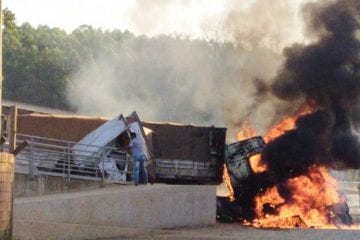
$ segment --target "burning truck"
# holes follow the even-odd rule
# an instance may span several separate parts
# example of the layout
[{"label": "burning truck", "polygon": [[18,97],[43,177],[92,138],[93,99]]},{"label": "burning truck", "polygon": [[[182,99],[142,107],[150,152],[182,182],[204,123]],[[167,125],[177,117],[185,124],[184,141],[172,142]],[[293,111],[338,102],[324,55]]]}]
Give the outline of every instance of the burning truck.
[{"label": "burning truck", "polygon": [[[238,171],[233,170],[232,163],[228,161],[228,172],[224,174],[229,187],[231,185],[229,200],[219,206],[232,211],[233,215],[244,223],[257,227],[272,228],[351,228],[359,228],[353,226],[347,203],[330,171],[335,170],[360,169],[360,144],[358,135],[354,134],[354,128],[360,121],[353,116],[359,114],[360,88],[360,0],[335,0],[333,1],[319,1],[306,4],[303,8],[306,17],[305,26],[310,41],[306,44],[302,43],[292,45],[284,49],[283,54],[284,59],[275,76],[266,84],[258,94],[266,94],[263,99],[272,98],[287,106],[286,108],[279,107],[276,111],[277,116],[285,116],[284,120],[270,128],[263,138],[265,144],[260,153],[247,157],[248,161],[239,160]],[[246,162],[248,166],[241,166]]]},{"label": "burning truck", "polygon": [[[247,225],[252,225],[256,227],[275,228],[287,228],[300,227],[304,228],[313,227],[322,227],[349,226],[353,223],[345,197],[338,187],[335,179],[329,174],[328,170],[324,167],[309,166],[309,170],[302,170],[297,173],[295,169],[290,169],[280,176],[268,168],[262,160],[262,154],[265,154],[266,144],[263,138],[259,136],[241,140],[226,146],[226,166],[224,174],[224,184],[228,189],[227,194],[217,197],[217,214],[220,221],[237,221]],[[288,199],[284,198],[282,194],[288,194]]]},{"label": "burning truck", "polygon": [[231,219],[252,226],[266,228],[358,228],[353,223],[345,196],[340,189],[336,180],[330,173],[331,169],[340,170],[350,168],[359,169],[360,146],[358,137],[349,132],[341,133],[342,138],[338,140],[335,116],[331,113],[310,105],[305,105],[298,112],[274,125],[263,137],[257,136],[255,131],[248,123],[237,136],[239,141],[227,146],[226,156],[226,166],[224,174],[224,183],[228,189],[227,194],[218,197],[218,217],[224,221]]}]

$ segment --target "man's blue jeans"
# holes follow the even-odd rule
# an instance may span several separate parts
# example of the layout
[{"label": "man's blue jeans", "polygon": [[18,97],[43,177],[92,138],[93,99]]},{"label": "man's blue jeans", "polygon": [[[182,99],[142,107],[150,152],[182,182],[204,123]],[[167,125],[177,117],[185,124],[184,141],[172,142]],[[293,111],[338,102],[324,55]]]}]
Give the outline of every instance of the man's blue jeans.
[{"label": "man's blue jeans", "polygon": [[140,180],[140,174],[144,180],[140,182],[142,182],[146,184],[148,181],[148,176],[147,171],[145,167],[146,160],[147,160],[145,155],[141,155],[140,157],[136,156],[134,156],[134,178],[135,184],[139,184]]}]

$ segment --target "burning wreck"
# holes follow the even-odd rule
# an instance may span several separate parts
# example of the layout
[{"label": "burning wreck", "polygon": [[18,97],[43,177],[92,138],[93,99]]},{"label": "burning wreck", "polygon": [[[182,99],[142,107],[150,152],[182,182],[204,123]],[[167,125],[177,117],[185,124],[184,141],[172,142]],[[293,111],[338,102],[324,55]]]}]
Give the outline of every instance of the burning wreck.
[{"label": "burning wreck", "polygon": [[[276,132],[280,134],[281,128],[285,133],[279,136],[273,136],[267,135],[263,138],[258,136],[228,145],[227,150],[225,182],[228,188],[229,195],[225,197],[218,197],[218,215],[225,214],[238,221],[258,227],[282,228],[303,227],[311,227],[328,228],[345,225],[351,225],[352,221],[345,197],[334,178],[330,174],[328,166],[311,160],[314,155],[307,155],[309,150],[314,152],[321,151],[324,147],[320,141],[310,149],[310,145],[293,136],[297,136],[298,126],[305,119],[310,116],[304,115],[295,122],[296,117],[288,119],[277,125]],[[278,144],[285,144],[283,151],[271,149]],[[281,160],[283,156],[289,161]],[[323,113],[317,112],[315,116]],[[266,145],[264,139],[268,141]],[[273,161],[269,161],[270,156]],[[295,124],[296,128],[292,129]]]},{"label": "burning wreck", "polygon": [[[284,50],[285,62],[269,88],[273,95],[296,106],[299,101],[304,102],[299,110],[270,129],[263,139],[257,138],[242,141],[228,147],[227,171],[224,175],[231,197],[219,199],[219,214],[226,212],[243,223],[257,227],[274,228],[347,228],[351,226],[352,221],[346,200],[335,180],[330,173],[330,169],[360,169],[360,145],[358,135],[354,134],[354,124],[359,124],[353,117],[360,99],[360,2],[356,0],[338,0],[312,3],[305,6],[307,17],[307,30],[316,40],[307,45],[296,44]],[[237,146],[243,146],[244,151],[234,150]]]}]

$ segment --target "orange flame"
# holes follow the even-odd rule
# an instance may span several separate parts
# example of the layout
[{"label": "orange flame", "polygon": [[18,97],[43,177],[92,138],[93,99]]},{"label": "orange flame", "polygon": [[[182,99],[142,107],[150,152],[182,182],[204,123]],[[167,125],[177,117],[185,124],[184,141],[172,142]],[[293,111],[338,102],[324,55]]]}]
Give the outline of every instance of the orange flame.
[{"label": "orange flame", "polygon": [[[293,227],[310,228],[308,227],[323,228],[360,229],[360,225],[344,226],[339,226],[334,224],[336,216],[333,209],[334,206],[345,204],[345,198],[340,193],[337,185],[337,181],[331,176],[326,168],[322,166],[312,166],[305,174],[287,180],[282,186],[289,191],[288,197],[282,197],[277,186],[267,189],[264,193],[260,194],[254,198],[256,218],[252,223],[245,223],[258,227],[295,228]],[[268,143],[295,127],[296,120],[300,117],[316,110],[311,104],[307,104],[293,115],[281,121],[268,131],[268,133],[263,137],[265,142]],[[264,172],[268,169],[267,165],[261,161],[261,153],[250,157],[249,162],[254,173]],[[245,122],[237,135],[237,140],[242,140],[256,136],[256,132],[249,122]]]},{"label": "orange flame", "polygon": [[[338,226],[333,223],[336,216],[333,210],[334,206],[345,204],[345,197],[340,194],[337,182],[329,173],[325,167],[321,166],[313,166],[304,174],[294,178],[288,179],[282,186],[290,191],[286,200],[280,195],[278,186],[274,186],[255,198],[256,205],[255,210],[257,219],[251,224],[256,227],[261,227],[292,228],[297,227],[306,228],[310,227],[321,228],[331,228],[358,229],[360,226]],[[268,143],[288,131],[294,128],[296,121],[299,117],[310,113],[314,111],[314,107],[307,105],[300,109],[297,113],[275,125],[264,137],[265,142]]]},{"label": "orange flame", "polygon": [[259,173],[263,172],[267,170],[267,165],[263,162],[262,162],[261,158],[261,154],[258,154],[251,156],[249,159],[250,164],[251,168],[254,173]]},{"label": "orange flame", "polygon": [[[301,109],[292,116],[285,119],[281,121],[268,131],[268,133],[263,137],[265,142],[268,143],[274,139],[278,137],[287,131],[293,129],[296,121],[300,116],[305,115],[313,111],[314,108],[309,105],[304,105]],[[237,140],[239,141],[247,139],[256,136],[257,134],[252,124],[248,121],[244,121],[237,135]],[[268,168],[266,163],[262,162],[261,158],[261,154],[256,154],[258,155],[251,156],[249,160],[251,168],[254,173],[260,173],[266,171]]]},{"label": "orange flame", "polygon": [[280,196],[277,186],[270,188],[263,194],[256,197],[256,212],[257,218],[253,225],[257,227],[273,227],[282,228],[305,227],[328,228],[333,228],[332,220],[335,215],[330,208],[335,205],[344,203],[345,199],[339,195],[337,183],[335,179],[331,176],[326,168],[313,166],[307,173],[301,176],[290,179],[286,182],[284,186],[291,191],[290,198],[286,200]]},{"label": "orange flame", "polygon": [[301,109],[294,114],[294,115],[284,119],[277,124],[269,130],[267,134],[263,137],[265,142],[268,143],[288,131],[294,128],[295,126],[296,121],[299,117],[310,113],[314,111],[314,107],[313,107],[309,105],[304,105]]},{"label": "orange flame", "polygon": [[249,121],[245,121],[242,125],[238,133],[237,134],[237,138],[236,136],[237,141],[245,140],[246,139],[256,136],[256,132],[254,128],[250,122]]},{"label": "orange flame", "polygon": [[229,192],[229,197],[230,201],[234,201],[235,200],[233,187],[232,186],[230,176],[227,169],[226,164],[224,164],[223,179],[223,181]]},{"label": "orange flame", "polygon": [[[268,143],[288,131],[294,128],[297,119],[301,116],[308,114],[312,112],[314,108],[309,105],[305,105],[292,116],[285,119],[281,121],[268,131],[268,132],[263,138],[266,143]],[[258,155],[251,156],[249,160],[252,169],[254,173],[260,173],[266,171],[268,168],[266,163],[262,162],[261,158],[261,154],[256,154]],[[246,122],[245,126],[245,130],[239,131],[238,136],[246,136],[246,138],[253,137],[256,135],[256,132],[249,122]]]},{"label": "orange flame", "polygon": [[[278,186],[271,187],[254,198],[256,219],[251,223],[244,223],[259,227],[293,228],[296,227],[307,228],[311,227],[320,228],[329,228],[360,229],[360,226],[339,226],[334,224],[336,216],[334,210],[334,206],[340,206],[345,204],[345,197],[340,194],[336,180],[331,176],[326,168],[322,166],[311,166],[306,173],[300,176],[289,179],[284,183],[282,183],[282,189],[287,189],[288,195],[282,191],[283,195],[281,195]],[[269,143],[286,132],[294,128],[298,118],[314,111],[315,107],[308,103],[293,115],[281,121],[268,131],[268,133],[263,137],[265,142]],[[238,141],[256,136],[256,131],[250,122],[245,121],[237,135]],[[254,173],[260,173],[268,170],[268,166],[262,162],[260,153],[249,158],[250,165]],[[228,188],[234,193],[226,167],[223,174],[228,178],[227,183]]]}]

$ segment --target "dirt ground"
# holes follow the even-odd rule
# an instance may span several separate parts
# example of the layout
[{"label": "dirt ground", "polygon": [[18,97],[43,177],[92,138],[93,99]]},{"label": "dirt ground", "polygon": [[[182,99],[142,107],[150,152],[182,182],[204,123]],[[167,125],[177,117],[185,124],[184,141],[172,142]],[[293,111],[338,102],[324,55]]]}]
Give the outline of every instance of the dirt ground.
[{"label": "dirt ground", "polygon": [[214,226],[204,227],[200,228],[186,229],[158,230],[146,230],[142,229],[137,231],[132,230],[128,232],[125,231],[123,235],[115,238],[107,238],[102,240],[138,239],[181,240],[213,240],[218,239],[222,240],[249,239],[255,240],[256,239],[278,240],[285,239],[306,239],[333,240],[337,239],[346,240],[360,240],[360,230],[335,230],[304,229],[281,230],[277,229],[276,230],[262,229],[257,229],[255,228],[242,226],[238,224],[226,224],[218,223]]}]

